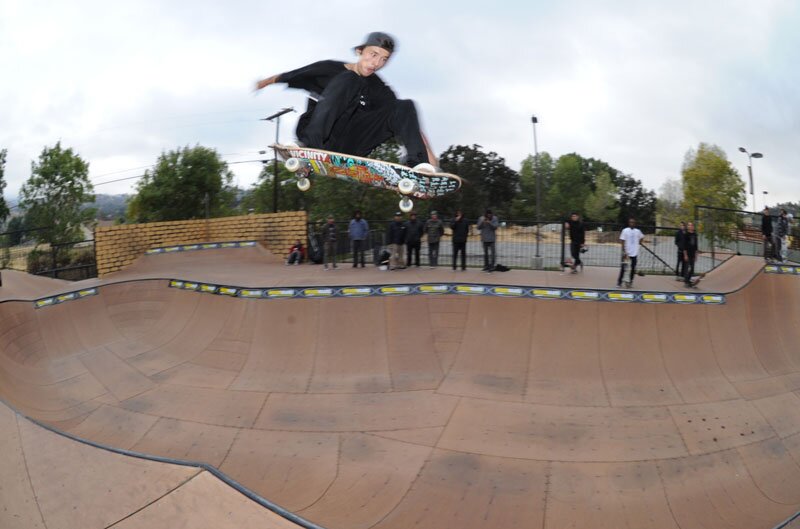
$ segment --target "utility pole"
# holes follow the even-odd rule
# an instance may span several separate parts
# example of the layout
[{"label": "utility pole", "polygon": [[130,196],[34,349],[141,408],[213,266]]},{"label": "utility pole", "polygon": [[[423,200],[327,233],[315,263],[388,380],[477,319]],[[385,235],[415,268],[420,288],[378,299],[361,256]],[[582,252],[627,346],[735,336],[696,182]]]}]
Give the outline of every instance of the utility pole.
[{"label": "utility pole", "polygon": [[[274,150],[274,167],[273,190],[273,213],[277,213],[278,205],[278,188],[279,184],[278,177],[278,159],[277,150]],[[294,111],[294,107],[287,107],[266,118],[261,119],[265,121],[276,121],[276,135],[275,144],[279,145],[280,116]]]}]

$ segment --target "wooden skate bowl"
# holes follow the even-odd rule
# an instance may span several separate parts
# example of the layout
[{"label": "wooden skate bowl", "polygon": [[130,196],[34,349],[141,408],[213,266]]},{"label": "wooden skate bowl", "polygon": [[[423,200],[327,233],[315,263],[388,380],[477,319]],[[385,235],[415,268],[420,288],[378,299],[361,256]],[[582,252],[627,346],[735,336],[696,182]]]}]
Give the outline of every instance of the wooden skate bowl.
[{"label": "wooden skate bowl", "polygon": [[509,528],[513,527],[772,528],[800,510],[800,286],[798,277],[761,274],[721,306],[654,305],[448,296],[307,300],[246,300],[171,289],[164,279],[104,284],[96,296],[38,310],[29,301],[0,303],[0,398],[20,414],[0,405],[0,527],[150,527],[155,526],[294,527],[201,469],[131,458],[75,442],[41,428],[25,417],[93,443],[159,457],[205,463],[267,500],[325,528]]}]

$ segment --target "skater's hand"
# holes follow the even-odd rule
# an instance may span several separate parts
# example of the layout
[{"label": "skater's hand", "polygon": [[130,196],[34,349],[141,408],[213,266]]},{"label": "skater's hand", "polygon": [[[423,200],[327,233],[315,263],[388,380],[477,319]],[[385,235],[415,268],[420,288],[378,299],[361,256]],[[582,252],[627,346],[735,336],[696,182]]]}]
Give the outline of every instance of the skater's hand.
[{"label": "skater's hand", "polygon": [[254,87],[254,91],[260,90],[276,82],[278,76],[274,76],[257,81]]}]

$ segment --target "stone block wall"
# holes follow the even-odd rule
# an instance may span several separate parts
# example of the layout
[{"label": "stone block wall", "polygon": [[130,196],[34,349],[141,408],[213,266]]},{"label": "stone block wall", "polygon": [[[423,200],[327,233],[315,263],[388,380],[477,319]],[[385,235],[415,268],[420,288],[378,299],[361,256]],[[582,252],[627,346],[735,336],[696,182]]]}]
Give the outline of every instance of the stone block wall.
[{"label": "stone block wall", "polygon": [[283,256],[296,239],[306,242],[308,217],[305,211],[268,214],[257,214],[209,219],[160,222],[104,227],[98,227],[95,231],[95,244],[97,260],[97,269],[99,277],[118,271],[129,265],[149,249],[166,246],[212,242],[225,242],[254,240],[260,242],[267,248],[277,255]]}]

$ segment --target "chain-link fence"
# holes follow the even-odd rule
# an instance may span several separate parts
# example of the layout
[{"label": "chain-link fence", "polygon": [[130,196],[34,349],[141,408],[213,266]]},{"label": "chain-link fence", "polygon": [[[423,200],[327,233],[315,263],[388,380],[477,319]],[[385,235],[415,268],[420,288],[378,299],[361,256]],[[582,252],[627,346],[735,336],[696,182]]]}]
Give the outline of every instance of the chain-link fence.
[{"label": "chain-link fence", "polygon": [[769,222],[773,236],[766,239],[762,232],[763,214],[739,210],[697,206],[695,212],[700,249],[715,258],[725,254],[759,256],[771,259],[781,259],[800,263],[800,227],[794,219],[787,219],[788,231],[784,237],[778,237],[779,216],[776,211],[771,214]]},{"label": "chain-link fence", "polygon": [[[501,221],[496,234],[496,263],[512,268],[531,269],[560,270],[571,260],[569,234],[562,221],[539,222],[523,220]],[[678,252],[675,243],[676,228],[647,226],[639,228],[645,236],[639,255],[637,269],[647,274],[675,274],[678,258]],[[579,255],[584,267],[619,267],[622,255],[620,235],[624,227],[616,224],[588,223],[584,224],[586,231],[585,252]],[[370,229],[366,244],[367,262],[376,263],[381,250],[386,246],[386,237],[389,221],[374,221],[368,221]],[[483,246],[473,220],[470,226],[470,234],[466,245],[467,267],[484,267]],[[351,243],[348,237],[348,221],[336,223],[338,235],[336,245],[337,261],[352,263]],[[453,266],[453,247],[450,227],[451,219],[444,219],[445,233],[441,240],[439,250],[439,266]],[[695,272],[707,272],[728,259],[733,253],[718,252],[714,255],[702,251],[697,257]],[[320,225],[309,224],[309,255],[312,261],[321,262],[323,244]],[[420,250],[421,266],[429,266],[427,241],[423,236]]]}]

